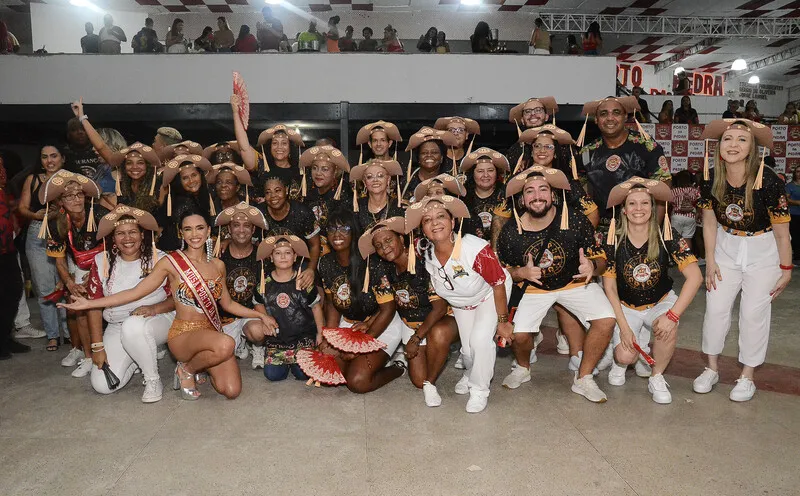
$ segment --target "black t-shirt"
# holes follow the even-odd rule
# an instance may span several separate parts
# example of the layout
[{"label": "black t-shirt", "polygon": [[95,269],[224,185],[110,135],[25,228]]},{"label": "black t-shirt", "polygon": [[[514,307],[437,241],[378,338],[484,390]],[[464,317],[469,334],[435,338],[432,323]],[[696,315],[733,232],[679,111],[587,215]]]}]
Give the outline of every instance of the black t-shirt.
[{"label": "black t-shirt", "polygon": [[[248,308],[253,308],[253,298],[259,284],[260,272],[260,264],[256,257],[258,247],[254,246],[252,252],[246,257],[239,259],[233,257],[228,249],[223,252],[220,257],[226,268],[226,282],[228,291],[232,300]],[[223,310],[222,315],[223,319],[236,319],[237,317]]]},{"label": "black t-shirt", "polygon": [[293,200],[289,200],[289,211],[285,217],[280,220],[276,220],[271,217],[265,203],[261,207],[269,226],[266,236],[274,236],[292,234],[298,236],[306,242],[319,232],[319,227],[314,214],[308,206]]},{"label": "black t-shirt", "polygon": [[317,329],[312,310],[312,306],[319,303],[319,295],[315,286],[307,290],[296,290],[296,277],[286,282],[277,282],[272,279],[271,274],[267,274],[265,294],[261,294],[256,287],[253,299],[254,303],[264,305],[268,314],[276,320],[279,330],[277,336],[267,336],[265,346],[270,347],[276,347],[292,346],[304,340],[316,340]]},{"label": "black t-shirt", "polygon": [[663,245],[659,243],[659,256],[654,260],[647,260],[649,242],[645,242],[642,247],[636,249],[626,236],[619,244],[618,248],[612,245],[605,245],[605,249],[608,256],[608,265],[603,277],[612,277],[616,279],[618,296],[623,303],[630,307],[638,307],[655,304],[671,291],[673,286],[673,281],[669,275],[669,267],[676,266],[681,270],[690,264],[697,261],[686,242],[677,232],[673,230],[673,240],[665,240]]},{"label": "black t-shirt", "polygon": [[281,21],[274,17],[269,17],[257,23],[257,37],[261,50],[278,50],[283,36],[283,27]]},{"label": "black t-shirt", "polygon": [[[478,197],[473,190],[469,191],[464,199],[471,216],[464,221],[464,233],[474,235],[488,241],[491,241],[491,226],[494,215],[499,211],[505,210],[506,200],[504,192],[504,188],[502,184],[496,184],[494,192],[485,198]],[[504,217],[509,216],[503,214]]]},{"label": "black t-shirt", "polygon": [[100,54],[100,37],[96,34],[88,34],[84,36],[80,40],[83,53]]},{"label": "black t-shirt", "polygon": [[527,255],[531,254],[536,259],[548,234],[550,238],[538,265],[542,270],[541,287],[537,288],[532,284],[528,287],[529,292],[551,291],[565,288],[571,284],[582,285],[583,281],[574,282],[573,276],[578,274],[579,264],[579,249],[583,248],[586,258],[606,258],[605,252],[595,236],[595,231],[588,219],[580,212],[571,209],[569,215],[569,229],[561,231],[561,209],[556,207],[556,215],[549,227],[541,231],[524,231],[519,235],[515,222],[507,222],[503,227],[499,236],[497,249],[500,262],[507,267],[521,267],[527,264]]},{"label": "black t-shirt", "polygon": [[602,137],[592,142],[581,150],[582,154],[589,154],[589,160],[584,160],[588,180],[591,187],[592,197],[600,209],[601,218],[610,218],[612,211],[606,208],[609,193],[613,187],[634,176],[665,181],[671,178],[667,161],[660,145],[653,141],[643,139],[639,133],[632,131],[628,131],[628,137],[619,147],[612,149],[608,148]]},{"label": "black t-shirt", "polygon": [[326,193],[321,195],[316,187],[313,187],[308,190],[308,194],[303,200],[303,204],[310,208],[313,212],[320,230],[320,238],[323,252],[327,253],[327,229],[329,213],[333,211],[337,206],[342,205],[348,208],[352,208],[352,191],[347,183],[344,183],[342,189],[339,201],[334,199],[336,188],[332,189]]},{"label": "black t-shirt", "polygon": [[712,188],[715,169],[710,170],[709,181],[701,181],[700,185],[701,197],[697,204],[698,208],[713,210],[718,223],[725,228],[751,233],[771,229],[772,224],[790,222],[790,216],[783,183],[771,168],[765,166],[763,175],[762,188],[757,190],[753,190],[753,206],[752,211],[745,210],[745,194],[746,184],[736,188],[727,183],[722,203],[712,195]]},{"label": "black t-shirt", "polygon": [[97,154],[91,146],[80,150],[69,147],[65,148],[65,169],[85,176],[90,179],[95,180],[97,179],[101,170],[101,167],[105,165],[103,161]]},{"label": "black t-shirt", "polygon": [[355,213],[357,227],[359,232],[363,233],[377,222],[396,216],[404,216],[405,212],[402,207],[398,207],[396,198],[388,197],[387,204],[381,211],[374,213],[370,212],[368,206],[368,198],[362,198],[358,200],[359,207],[359,211]]},{"label": "black t-shirt", "polygon": [[[278,167],[274,165],[270,166],[269,172],[263,170],[263,156],[258,167],[259,172],[256,179],[255,185],[255,191],[259,196],[264,195],[264,189],[266,180],[271,177],[279,176],[287,188],[287,192],[289,199],[296,200],[301,200],[301,190],[303,178],[298,168],[294,166],[287,168]],[[310,177],[306,179],[308,188],[312,186]]]},{"label": "black t-shirt", "polygon": [[397,311],[402,319],[408,324],[421,324],[433,309],[432,302],[441,299],[436,293],[431,282],[422,257],[418,257],[416,263],[416,275],[412,275],[407,271],[397,275],[396,266],[380,259],[379,267],[371,277],[378,276],[379,283],[375,289],[377,301],[381,302],[390,295],[394,298],[397,306]]},{"label": "black t-shirt", "polygon": [[335,253],[330,253],[320,258],[318,272],[324,292],[330,297],[336,310],[347,319],[354,321],[363,321],[377,313],[379,304],[377,299],[380,289],[382,270],[376,257],[370,257],[370,288],[368,292],[363,292],[360,284],[355,288],[351,287],[349,280],[350,268],[341,266],[338,261]]}]

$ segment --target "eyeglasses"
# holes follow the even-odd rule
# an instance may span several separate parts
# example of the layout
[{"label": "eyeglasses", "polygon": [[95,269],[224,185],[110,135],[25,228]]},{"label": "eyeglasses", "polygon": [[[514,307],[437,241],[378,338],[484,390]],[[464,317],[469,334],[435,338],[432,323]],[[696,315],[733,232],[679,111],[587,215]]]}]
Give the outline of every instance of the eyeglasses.
[{"label": "eyeglasses", "polygon": [[369,174],[365,175],[364,180],[366,181],[377,180],[381,180],[385,179],[386,175],[385,173],[378,173],[374,174]]},{"label": "eyeglasses", "polygon": [[459,127],[455,128],[449,128],[448,131],[455,135],[464,134],[466,131],[467,130],[463,127]]},{"label": "eyeglasses", "polygon": [[327,227],[327,232],[330,233],[335,233],[337,232],[343,234],[349,234],[351,231],[351,227],[346,225],[342,225],[332,226],[332,225]]},{"label": "eyeglasses", "polygon": [[73,202],[71,201],[83,201],[84,197],[86,196],[82,193],[77,193],[73,194],[64,194],[61,198],[65,201]]},{"label": "eyeglasses", "polygon": [[454,290],[454,286],[452,282],[446,273],[445,269],[442,267],[437,268],[439,276],[443,279],[445,288],[449,290]]},{"label": "eyeglasses", "polygon": [[543,107],[539,107],[535,108],[529,109],[524,109],[523,112],[523,116],[527,116],[541,114],[545,114],[545,108]]},{"label": "eyeglasses", "polygon": [[533,145],[533,149],[536,150],[543,150],[552,151],[555,149],[555,145],[551,144],[546,144],[534,143]]}]

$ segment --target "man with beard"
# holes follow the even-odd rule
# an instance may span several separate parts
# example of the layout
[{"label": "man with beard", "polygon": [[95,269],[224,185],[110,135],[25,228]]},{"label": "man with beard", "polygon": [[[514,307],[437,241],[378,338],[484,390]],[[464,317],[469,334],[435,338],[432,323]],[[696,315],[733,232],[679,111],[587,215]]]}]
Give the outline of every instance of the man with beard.
[{"label": "man with beard", "polygon": [[[585,103],[583,112],[586,116],[593,115],[602,135],[581,149],[590,188],[590,193],[598,207],[607,205],[608,196],[613,187],[634,176],[660,180],[669,183],[671,179],[670,169],[662,148],[645,133],[640,127],[638,132],[627,129],[625,125],[628,115],[640,110],[636,97],[609,97],[601,100]],[[606,232],[613,214],[610,209],[601,208],[599,231]],[[583,146],[586,124],[578,139],[578,146]],[[659,204],[658,218],[663,218],[665,205]]]},{"label": "man with beard", "polygon": [[[248,308],[254,308],[253,296],[260,282],[261,266],[257,259],[257,248],[253,242],[256,227],[266,230],[267,226],[264,216],[257,208],[243,202],[221,211],[216,220],[216,227],[227,226],[231,237],[230,242],[219,256],[226,266],[226,284],[232,300]],[[236,355],[241,359],[247,358],[248,353],[243,336],[243,330],[246,323],[254,319],[241,319],[223,311],[221,315],[224,332],[236,341]],[[254,345],[252,349],[252,369],[263,368],[264,362],[264,347]]]},{"label": "man with beard", "polygon": [[[547,97],[531,98],[527,101],[513,107],[509,112],[509,121],[513,123],[517,126],[518,135],[521,135],[523,130],[542,126],[552,118],[554,118],[559,109],[556,101],[554,97],[549,96]],[[524,148],[524,144],[518,142],[510,146],[506,154],[513,173],[524,170],[527,165],[533,165],[530,156],[532,150]],[[519,164],[519,170],[517,167],[521,156],[524,156],[523,160],[528,163]],[[565,152],[570,151],[566,148]]]},{"label": "man with beard", "polygon": [[[511,343],[517,364],[503,382],[504,387],[513,389],[530,380],[529,357],[534,345],[533,334],[540,332],[540,325],[548,310],[555,304],[560,304],[588,327],[582,360],[573,380],[572,391],[594,402],[604,403],[607,398],[594,381],[592,372],[610,342],[615,322],[613,309],[598,284],[590,282],[592,277],[602,274],[606,265],[605,252],[595,238],[593,227],[582,213],[568,208],[565,199],[560,210],[553,205],[555,194],[563,195],[570,187],[569,181],[561,171],[536,165],[512,178],[507,185],[506,194],[508,198],[521,192],[520,204],[513,207],[525,211],[515,223],[509,222],[503,227],[498,242],[499,261],[507,268],[522,294],[512,319],[514,326],[513,334],[504,335],[499,331],[501,339]],[[512,295],[511,304],[517,303]]]}]

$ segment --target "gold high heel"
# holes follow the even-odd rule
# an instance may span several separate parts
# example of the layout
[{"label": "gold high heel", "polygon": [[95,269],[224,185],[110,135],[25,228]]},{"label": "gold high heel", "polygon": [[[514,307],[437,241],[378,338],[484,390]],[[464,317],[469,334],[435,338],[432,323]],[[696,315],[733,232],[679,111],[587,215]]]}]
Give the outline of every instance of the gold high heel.
[{"label": "gold high heel", "polygon": [[180,381],[194,379],[194,376],[186,371],[182,362],[178,362],[176,367],[174,376],[173,389],[181,391],[181,396],[183,400],[193,401],[199,399],[200,393],[197,389],[195,383],[195,387],[183,387]]}]

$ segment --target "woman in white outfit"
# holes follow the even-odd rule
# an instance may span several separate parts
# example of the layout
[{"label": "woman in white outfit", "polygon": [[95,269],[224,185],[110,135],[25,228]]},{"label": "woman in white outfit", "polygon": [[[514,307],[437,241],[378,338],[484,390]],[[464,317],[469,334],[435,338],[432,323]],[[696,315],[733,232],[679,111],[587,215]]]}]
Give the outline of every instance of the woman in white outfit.
[{"label": "woman in white outfit", "polygon": [[455,234],[456,219],[463,219],[470,216],[466,205],[455,197],[443,195],[435,197],[427,197],[411,205],[406,212],[406,228],[409,232],[420,226],[429,247],[422,251],[426,268],[436,293],[451,305],[458,327],[461,344],[461,355],[465,369],[464,374],[455,387],[456,394],[470,394],[466,407],[468,413],[477,413],[483,411],[487,405],[490,382],[493,376],[496,354],[495,336],[498,326],[508,327],[507,333],[513,333],[513,325],[509,323],[507,305],[512,283],[509,274],[501,266],[489,243],[475,236]]},{"label": "woman in white outfit", "polygon": [[[633,344],[637,344],[645,351],[649,350],[651,331],[655,336],[653,351],[655,361],[647,388],[656,403],[667,404],[673,401],[663,374],[676,348],[679,318],[691,303],[703,281],[702,274],[686,240],[665,221],[665,233],[662,239],[656,212],[656,201],[667,202],[672,198],[670,188],[662,181],[634,177],[614,187],[609,194],[608,207],[622,205],[621,226],[616,236],[610,231],[605,249],[609,261],[603,277],[603,288],[614,310],[617,322],[612,339],[614,358],[608,378],[609,385],[624,386],[627,367],[641,359]],[[673,290],[673,281],[669,275],[669,267],[675,265],[686,278],[679,296]]]},{"label": "woman in white outfit", "polygon": [[757,389],[753,381],[754,369],[765,361],[770,329],[771,303],[788,285],[793,267],[789,231],[790,216],[783,183],[771,168],[764,168],[763,155],[759,166],[758,146],[772,148],[772,133],[769,127],[744,119],[720,119],[706,125],[702,138],[718,140],[713,171],[705,170],[698,207],[703,209],[703,234],[706,246],[706,277],[707,295],[706,312],[703,325],[702,351],[708,355],[708,366],[692,385],[696,393],[708,393],[719,380],[718,357],[723,350],[730,325],[733,304],[738,294],[742,293],[739,316],[739,360],[744,368],[729,396],[732,401],[749,401]]},{"label": "woman in white outfit", "polygon": [[[93,388],[100,394],[109,394],[126,386],[138,367],[142,371],[146,385],[141,400],[146,403],[161,401],[163,389],[157,366],[157,347],[166,344],[169,329],[174,319],[174,300],[168,297],[163,283],[158,289],[143,298],[127,304],[88,312],[93,366],[90,377]],[[88,294],[91,300],[114,294],[134,287],[152,270],[157,258],[162,258],[166,254],[154,251],[153,232],[159,228],[155,220],[148,212],[119,204],[114,210],[102,218],[98,226],[97,239],[103,239],[105,251],[96,255],[89,279]],[[111,371],[121,382],[112,390],[101,368],[106,362]],[[109,324],[103,333],[103,319]]]}]

